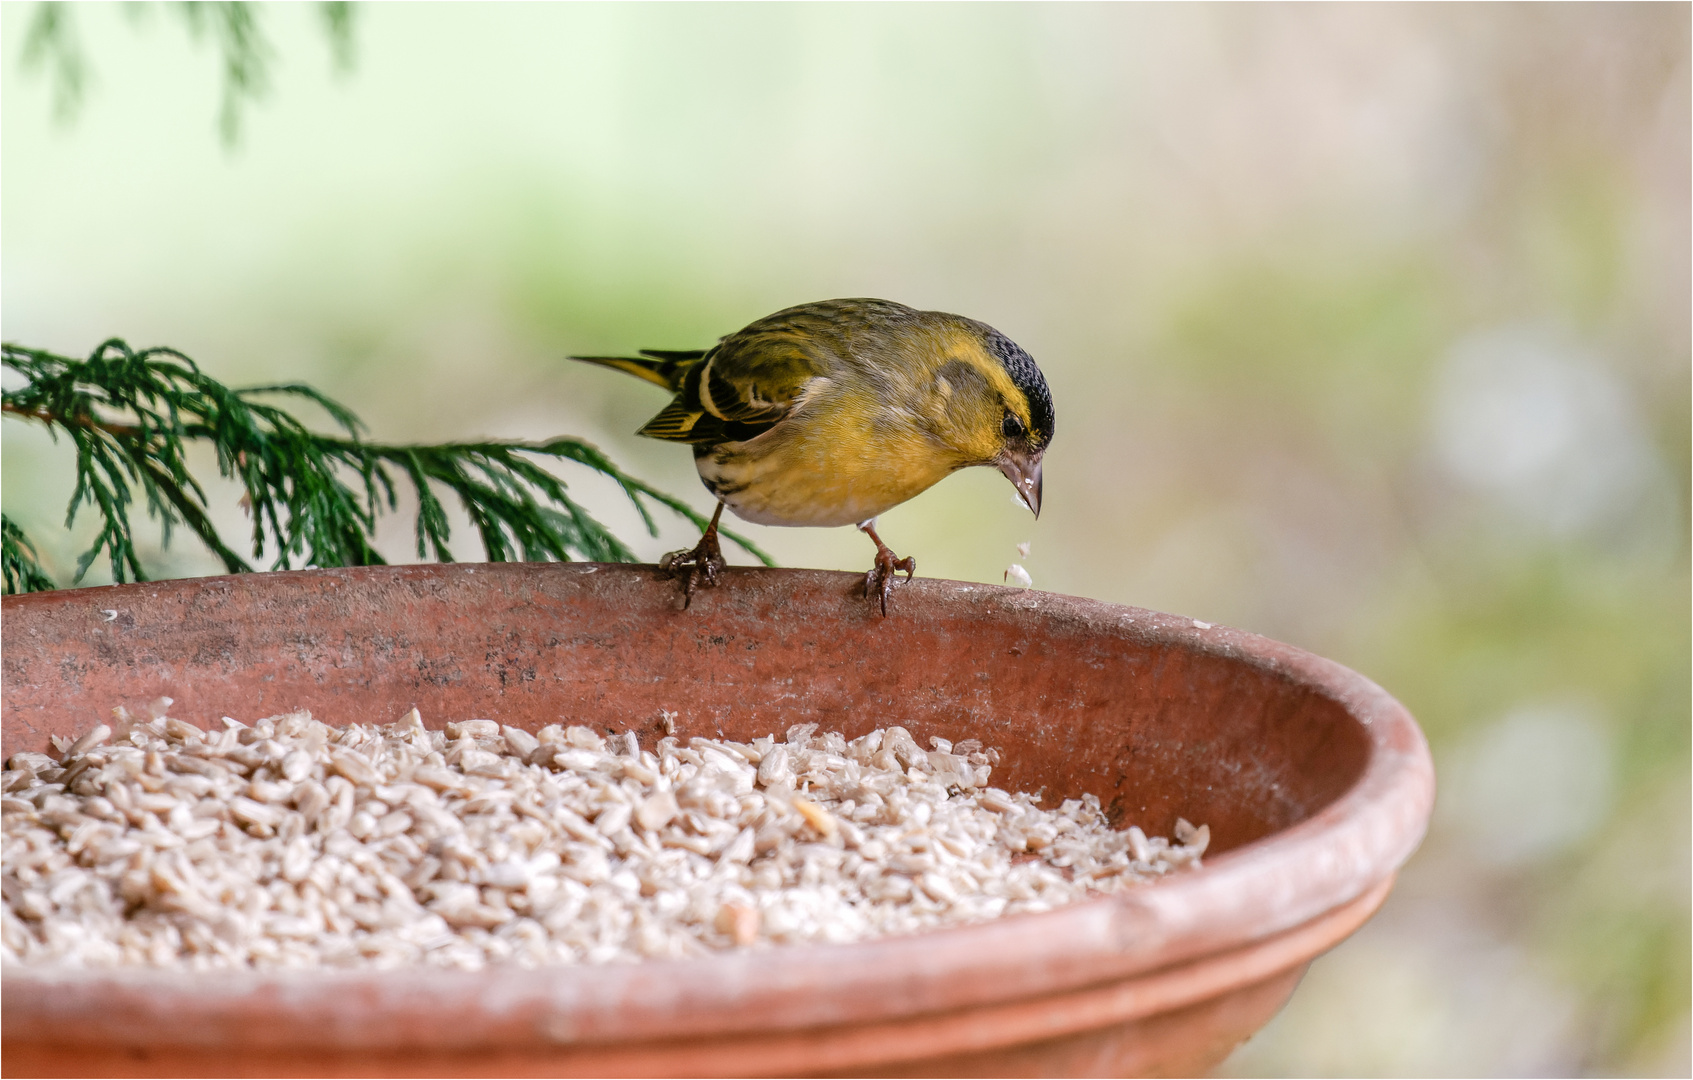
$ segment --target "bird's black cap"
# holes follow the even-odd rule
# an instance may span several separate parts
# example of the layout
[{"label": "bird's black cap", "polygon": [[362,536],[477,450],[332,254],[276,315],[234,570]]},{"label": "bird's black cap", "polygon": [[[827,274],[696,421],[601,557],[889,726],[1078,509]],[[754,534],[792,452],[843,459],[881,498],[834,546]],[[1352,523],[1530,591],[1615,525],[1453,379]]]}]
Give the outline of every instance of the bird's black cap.
[{"label": "bird's black cap", "polygon": [[1051,442],[1055,423],[1054,407],[1049,389],[1042,373],[1031,356],[1013,341],[997,330],[988,327],[986,339],[988,349],[1001,363],[1015,385],[1026,395],[1030,408],[1032,442],[1042,449]]}]

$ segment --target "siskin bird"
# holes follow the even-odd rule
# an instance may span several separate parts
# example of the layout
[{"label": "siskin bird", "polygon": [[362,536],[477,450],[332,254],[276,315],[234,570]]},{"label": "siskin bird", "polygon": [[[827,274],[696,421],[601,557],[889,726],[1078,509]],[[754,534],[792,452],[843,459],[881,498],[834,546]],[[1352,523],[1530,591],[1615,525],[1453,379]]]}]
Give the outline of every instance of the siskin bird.
[{"label": "siskin bird", "polygon": [[865,580],[866,596],[879,601],[884,615],[897,570],[912,578],[916,560],[896,557],[875,532],[875,519],[961,468],[983,465],[998,467],[1037,518],[1042,499],[1042,460],[1054,433],[1054,406],[1043,374],[1028,353],[994,328],[975,320],[877,299],[836,299],[795,306],[760,319],[698,352],[642,350],[639,357],[571,357],[633,374],[673,392],[675,398],[637,433],[692,445],[698,474],[719,504],[698,547],[666,556],[661,566],[684,579],[685,605],[697,584],[714,585],[723,563],[716,528],[724,506],[751,523],[787,526],[858,526],[877,546],[875,561]]}]

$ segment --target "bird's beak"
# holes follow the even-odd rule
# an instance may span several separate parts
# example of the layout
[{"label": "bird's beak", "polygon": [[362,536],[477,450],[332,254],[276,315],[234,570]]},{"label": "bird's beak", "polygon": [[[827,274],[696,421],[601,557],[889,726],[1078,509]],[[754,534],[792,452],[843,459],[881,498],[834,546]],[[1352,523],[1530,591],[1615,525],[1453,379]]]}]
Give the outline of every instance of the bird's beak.
[{"label": "bird's beak", "polygon": [[1018,495],[1038,519],[1042,497],[1042,468],[1041,455],[1006,451],[996,463],[1001,472],[1011,481]]}]

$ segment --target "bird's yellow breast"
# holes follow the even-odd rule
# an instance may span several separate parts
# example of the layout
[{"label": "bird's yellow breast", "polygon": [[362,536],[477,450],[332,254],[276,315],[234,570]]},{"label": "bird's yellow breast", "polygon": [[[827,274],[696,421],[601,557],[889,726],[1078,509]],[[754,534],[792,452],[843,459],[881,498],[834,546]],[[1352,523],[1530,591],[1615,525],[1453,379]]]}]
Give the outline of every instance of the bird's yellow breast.
[{"label": "bird's yellow breast", "polygon": [[699,449],[696,464],[703,481],[737,516],[754,523],[787,526],[838,526],[864,522],[914,497],[965,464],[954,448],[934,434],[933,403],[921,395],[900,403],[831,386],[824,388],[782,424],[751,441]]}]

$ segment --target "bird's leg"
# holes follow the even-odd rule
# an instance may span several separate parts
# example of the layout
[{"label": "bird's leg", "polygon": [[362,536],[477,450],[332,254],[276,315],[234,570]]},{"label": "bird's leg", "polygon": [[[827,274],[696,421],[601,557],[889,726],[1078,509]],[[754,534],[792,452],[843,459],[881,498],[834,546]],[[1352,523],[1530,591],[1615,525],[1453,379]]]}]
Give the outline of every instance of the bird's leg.
[{"label": "bird's leg", "polygon": [[724,505],[720,501],[709,525],[698,544],[692,549],[668,553],[660,559],[659,569],[672,577],[684,576],[684,609],[690,605],[692,594],[697,585],[716,586],[719,572],[727,565],[722,555],[718,538],[718,524]]},{"label": "bird's leg", "polygon": [[904,571],[907,582],[914,576],[916,564],[913,557],[897,558],[893,551],[882,542],[875,531],[873,519],[857,526],[877,545],[877,553],[874,563],[865,580],[865,594],[867,599],[879,598],[882,614],[886,617],[888,597],[895,580],[897,571]]}]

